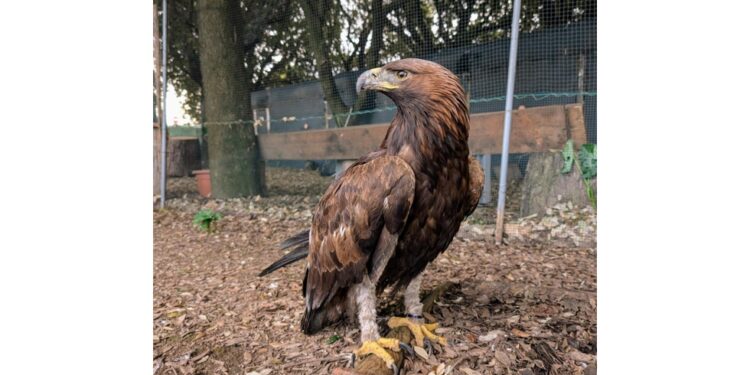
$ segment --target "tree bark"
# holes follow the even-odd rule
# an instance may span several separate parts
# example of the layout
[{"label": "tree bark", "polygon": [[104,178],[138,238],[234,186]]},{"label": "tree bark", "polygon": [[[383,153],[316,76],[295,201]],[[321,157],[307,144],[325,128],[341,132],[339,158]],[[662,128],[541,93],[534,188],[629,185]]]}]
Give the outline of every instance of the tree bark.
[{"label": "tree bark", "polygon": [[201,152],[198,138],[190,139],[179,139],[173,138],[169,140],[167,151],[167,171],[169,177],[182,177],[189,176],[192,171],[201,169],[201,160],[200,156]]},{"label": "tree bark", "polygon": [[[208,138],[206,124],[205,107],[205,96],[201,93],[200,116],[201,116],[200,130],[199,141],[200,147],[201,169],[209,169]],[[204,90],[201,87],[201,92]]]},{"label": "tree bark", "polygon": [[302,7],[305,17],[307,35],[310,48],[314,57],[321,85],[326,99],[334,116],[337,126],[344,125],[336,115],[348,112],[348,108],[344,102],[337,87],[336,88],[329,55],[329,47],[325,39],[324,29],[326,22],[325,13],[332,9],[325,0],[306,0],[301,2]]},{"label": "tree bark", "polygon": [[[338,89],[335,84],[329,53],[329,46],[324,37],[324,30],[327,19],[327,13],[332,7],[324,0],[304,0],[302,6],[305,16],[308,43],[315,59],[316,67],[324,94],[337,126],[343,126],[344,120],[335,115],[347,113],[350,109],[344,102]],[[371,46],[365,57],[365,66],[359,68],[373,68],[379,65],[381,51],[383,47],[383,36],[387,13],[394,10],[394,7],[384,8],[382,0],[373,0],[371,8],[371,24],[372,33]],[[353,111],[375,108],[375,92],[367,92],[357,98],[353,106]],[[357,123],[356,115],[352,122]]]},{"label": "tree bark", "polygon": [[206,124],[208,131],[208,148],[212,154],[209,160],[209,168],[211,172],[212,194],[215,198],[229,198],[263,194],[259,150],[257,138],[254,133],[251,119],[249,82],[243,60],[242,29],[243,22],[237,0],[198,0],[198,22],[201,71],[205,101]]},{"label": "tree bark", "polygon": [[567,174],[562,174],[563,159],[560,152],[547,152],[545,153],[535,153],[530,156],[522,186],[522,198],[520,215],[524,217],[533,214],[544,215],[546,209],[551,207],[559,201],[571,201],[574,205],[585,206],[590,205],[579,169],[574,165],[572,171]]}]

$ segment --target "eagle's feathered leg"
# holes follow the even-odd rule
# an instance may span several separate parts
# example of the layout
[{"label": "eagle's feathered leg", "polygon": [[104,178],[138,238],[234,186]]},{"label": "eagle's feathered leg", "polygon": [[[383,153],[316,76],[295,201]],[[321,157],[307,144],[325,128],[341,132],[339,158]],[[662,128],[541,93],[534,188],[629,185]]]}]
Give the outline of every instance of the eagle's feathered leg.
[{"label": "eagle's feathered leg", "polygon": [[354,287],[358,309],[358,314],[361,331],[361,337],[362,345],[359,349],[355,351],[355,355],[360,358],[368,354],[372,354],[383,360],[389,368],[393,369],[394,373],[398,373],[398,369],[395,364],[394,358],[383,349],[386,348],[396,352],[400,351],[400,343],[397,339],[385,338],[380,337],[376,319],[377,315],[376,308],[376,288],[374,284],[370,279],[368,275],[365,275],[362,282]]},{"label": "eagle's feathered leg", "polygon": [[[425,324],[422,316],[423,306],[419,297],[419,292],[423,274],[420,274],[409,282],[404,293],[404,302],[408,318],[394,317],[388,320],[388,326],[391,328],[405,326],[414,334],[416,346],[424,347],[426,343],[431,348],[430,342],[436,342],[442,345],[446,345],[447,341],[444,337],[436,335],[435,331],[438,327],[438,323]],[[425,342],[426,337],[429,341]]]},{"label": "eagle's feathered leg", "polygon": [[421,302],[419,294],[420,290],[423,273],[421,273],[410,281],[406,288],[404,292],[404,303],[406,310],[408,316],[418,317],[422,317],[423,309],[423,305]]}]

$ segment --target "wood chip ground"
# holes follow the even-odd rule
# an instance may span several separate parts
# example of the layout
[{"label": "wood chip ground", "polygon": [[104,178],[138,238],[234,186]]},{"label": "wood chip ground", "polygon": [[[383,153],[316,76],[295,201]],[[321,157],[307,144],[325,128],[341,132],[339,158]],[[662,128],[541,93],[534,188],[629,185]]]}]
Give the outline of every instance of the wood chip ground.
[{"label": "wood chip ground", "polygon": [[[201,199],[191,178],[170,179],[167,209],[154,211],[153,374],[328,374],[333,368],[346,366],[349,353],[358,347],[359,333],[356,325],[341,323],[308,337],[298,330],[304,303],[301,294],[302,262],[261,279],[255,275],[282,254],[274,245],[309,225],[313,207],[332,178],[319,176],[315,171],[268,168],[269,197],[223,200]],[[447,282],[456,283],[434,306],[432,317],[442,324],[438,332],[448,338],[449,346],[437,349],[426,361],[419,357],[406,361],[405,374],[594,374],[596,370],[597,336],[596,313],[596,215],[590,208],[576,208],[561,202],[539,218],[519,218],[508,212],[507,246],[496,246],[492,237],[494,207],[479,208],[464,224],[448,250],[428,267],[422,293]],[[214,233],[201,232],[192,222],[194,213],[207,207],[223,214]],[[379,314],[383,317],[402,313],[402,297],[386,294],[380,298]],[[519,206],[512,193],[508,207]]]}]

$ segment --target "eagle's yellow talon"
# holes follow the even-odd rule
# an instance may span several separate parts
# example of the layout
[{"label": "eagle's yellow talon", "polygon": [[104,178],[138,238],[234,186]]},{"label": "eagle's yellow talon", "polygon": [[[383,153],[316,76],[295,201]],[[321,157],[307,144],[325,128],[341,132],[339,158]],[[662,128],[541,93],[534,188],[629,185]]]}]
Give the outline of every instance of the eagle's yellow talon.
[{"label": "eagle's yellow talon", "polygon": [[384,348],[386,348],[396,352],[400,351],[399,341],[397,339],[385,338],[381,338],[375,341],[367,341],[357,350],[353,353],[359,358],[369,354],[373,354],[385,362],[388,368],[392,368],[395,362],[393,358]]},{"label": "eagle's yellow talon", "polygon": [[381,338],[377,340],[377,342],[381,347],[389,349],[395,352],[399,352],[400,350],[400,343],[398,339],[392,338]]},{"label": "eagle's yellow talon", "polygon": [[445,337],[434,334],[434,331],[439,327],[438,323],[418,324],[407,318],[399,317],[391,317],[387,323],[390,328],[393,328],[405,326],[411,331],[415,338],[416,345],[420,347],[424,347],[424,337],[433,342],[436,342],[443,346],[447,345],[447,341]]},{"label": "eagle's yellow talon", "polygon": [[445,337],[439,336],[432,332],[437,328],[437,323],[434,323],[434,327],[430,328],[427,327],[427,324],[421,326],[424,336],[433,342],[436,342],[443,346],[447,345],[447,340]]}]

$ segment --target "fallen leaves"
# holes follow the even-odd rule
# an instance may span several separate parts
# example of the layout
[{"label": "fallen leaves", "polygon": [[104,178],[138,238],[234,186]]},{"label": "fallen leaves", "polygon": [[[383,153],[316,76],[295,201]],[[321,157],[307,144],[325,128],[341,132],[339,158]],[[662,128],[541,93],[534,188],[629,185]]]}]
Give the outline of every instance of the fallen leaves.
[{"label": "fallen leaves", "polygon": [[514,336],[523,338],[530,337],[530,334],[518,329],[514,328],[511,331],[511,332]]},{"label": "fallen leaves", "polygon": [[[192,179],[171,179],[167,209],[154,212],[153,372],[160,375],[205,373],[250,375],[324,373],[346,364],[347,354],[360,345],[357,324],[339,324],[308,337],[299,331],[299,321],[304,308],[301,293],[302,264],[294,265],[261,279],[255,275],[282,254],[274,245],[308,225],[315,204],[331,179],[313,172],[268,168],[271,197],[221,200],[199,198]],[[551,208],[550,215],[512,220],[527,237],[523,240],[512,238],[509,246],[498,247],[485,238],[493,232],[483,224],[482,212],[476,212],[447,251],[428,267],[422,291],[427,292],[446,284],[452,286],[437,300],[427,320],[441,322],[437,332],[448,337],[450,345],[436,348],[431,356],[424,350],[406,364],[403,374],[589,374],[596,366],[596,252],[577,245],[562,233],[573,230],[584,246],[595,234],[595,214],[566,207]],[[220,212],[223,216],[213,234],[197,231],[192,225],[193,214],[204,207]],[[383,318],[403,312],[401,293],[388,300],[388,290],[380,300],[379,313]],[[537,242],[526,241],[536,232]],[[548,236],[562,241],[546,242]]]},{"label": "fallen leaves", "polygon": [[503,330],[497,329],[498,330],[493,330],[484,335],[478,337],[478,341],[484,343],[485,343],[493,341],[499,337],[501,337],[505,336],[505,332]]},{"label": "fallen leaves", "polygon": [[415,352],[416,355],[425,360],[429,360],[429,356],[427,352],[423,348],[418,346],[414,346],[413,348]]}]

